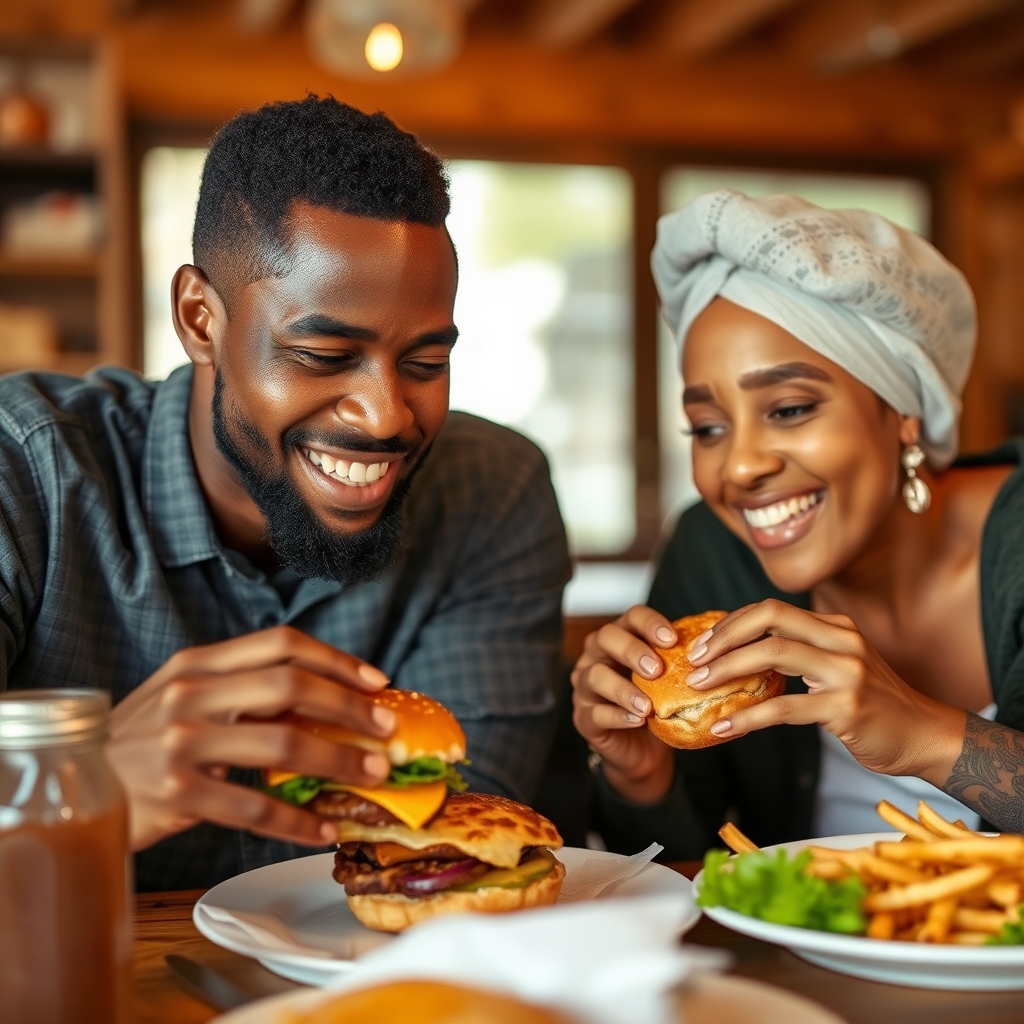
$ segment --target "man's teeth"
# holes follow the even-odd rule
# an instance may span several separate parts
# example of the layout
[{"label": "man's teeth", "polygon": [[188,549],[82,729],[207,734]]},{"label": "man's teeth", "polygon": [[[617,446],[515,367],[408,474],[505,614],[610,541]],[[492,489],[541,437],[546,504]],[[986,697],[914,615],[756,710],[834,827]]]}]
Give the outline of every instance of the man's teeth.
[{"label": "man's teeth", "polygon": [[368,463],[340,460],[324,453],[308,449],[303,449],[306,458],[328,476],[351,486],[364,486],[377,481],[387,474],[390,463]]},{"label": "man's teeth", "polygon": [[776,526],[816,505],[820,499],[820,493],[813,493],[790,499],[789,501],[754,509],[744,509],[743,514],[749,524],[756,528],[764,528]]}]

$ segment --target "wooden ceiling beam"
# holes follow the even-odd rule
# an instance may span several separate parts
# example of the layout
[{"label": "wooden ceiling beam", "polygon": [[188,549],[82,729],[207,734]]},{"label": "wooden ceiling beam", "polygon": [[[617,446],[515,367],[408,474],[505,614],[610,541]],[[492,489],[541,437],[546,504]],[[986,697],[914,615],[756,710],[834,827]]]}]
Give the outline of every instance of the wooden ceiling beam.
[{"label": "wooden ceiling beam", "polygon": [[238,0],[237,19],[239,26],[245,32],[256,35],[266,34],[272,32],[282,25],[296,4],[297,0]]},{"label": "wooden ceiling beam", "polygon": [[940,39],[1019,4],[1020,0],[892,0],[888,3],[858,1],[854,3],[842,4],[827,3],[810,10],[805,25],[797,29],[797,49],[825,71],[847,71],[888,60]]},{"label": "wooden ceiling beam", "polygon": [[769,20],[793,7],[802,0],[679,0],[665,12],[650,34],[659,47],[667,51],[692,57],[703,57],[726,49]]},{"label": "wooden ceiling beam", "polygon": [[552,48],[569,48],[583,44],[604,30],[617,18],[636,4],[639,0],[536,0],[526,18],[527,33],[532,40]]}]

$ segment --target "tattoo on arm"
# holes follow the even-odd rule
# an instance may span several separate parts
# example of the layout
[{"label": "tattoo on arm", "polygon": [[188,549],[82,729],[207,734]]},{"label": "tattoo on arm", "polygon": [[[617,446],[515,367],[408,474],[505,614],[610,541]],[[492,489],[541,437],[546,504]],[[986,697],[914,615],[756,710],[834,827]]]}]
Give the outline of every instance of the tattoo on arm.
[{"label": "tattoo on arm", "polygon": [[1024,833],[1024,733],[985,720],[968,712],[962,749],[944,788],[947,793],[973,809],[994,826],[1006,832]]}]

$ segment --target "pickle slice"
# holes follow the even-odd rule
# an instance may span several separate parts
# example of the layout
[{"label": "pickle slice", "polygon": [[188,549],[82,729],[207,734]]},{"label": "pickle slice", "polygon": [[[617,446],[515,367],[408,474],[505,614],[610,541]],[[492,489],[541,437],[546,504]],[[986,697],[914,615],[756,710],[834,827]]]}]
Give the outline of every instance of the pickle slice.
[{"label": "pickle slice", "polygon": [[463,892],[474,891],[485,887],[522,888],[544,877],[551,872],[556,862],[554,855],[548,849],[539,849],[526,862],[514,868],[504,869],[494,869],[463,885],[453,887],[447,891],[459,891]]}]

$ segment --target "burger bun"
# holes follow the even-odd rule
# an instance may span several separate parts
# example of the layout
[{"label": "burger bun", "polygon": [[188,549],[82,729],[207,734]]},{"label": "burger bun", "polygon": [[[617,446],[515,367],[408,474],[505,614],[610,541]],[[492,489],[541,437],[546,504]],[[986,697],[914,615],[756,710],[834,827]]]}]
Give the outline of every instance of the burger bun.
[{"label": "burger bun", "polygon": [[727,742],[730,737],[718,737],[711,732],[711,726],[734,713],[785,693],[785,677],[773,670],[737,678],[707,690],[695,690],[685,682],[693,667],[687,659],[696,639],[728,614],[721,611],[711,611],[682,618],[673,623],[679,640],[675,647],[658,652],[665,665],[664,673],[655,679],[648,679],[634,672],[632,682],[652,700],[653,715],[646,721],[651,732],[670,746],[680,749],[698,749]]},{"label": "burger bun", "polygon": [[469,912],[495,914],[552,905],[556,902],[565,874],[564,864],[556,861],[551,871],[545,876],[519,888],[509,888],[490,886],[466,892],[444,891],[429,896],[410,898],[400,894],[348,895],[349,907],[357,919],[367,927],[378,931],[399,932],[417,923],[440,915]]}]

